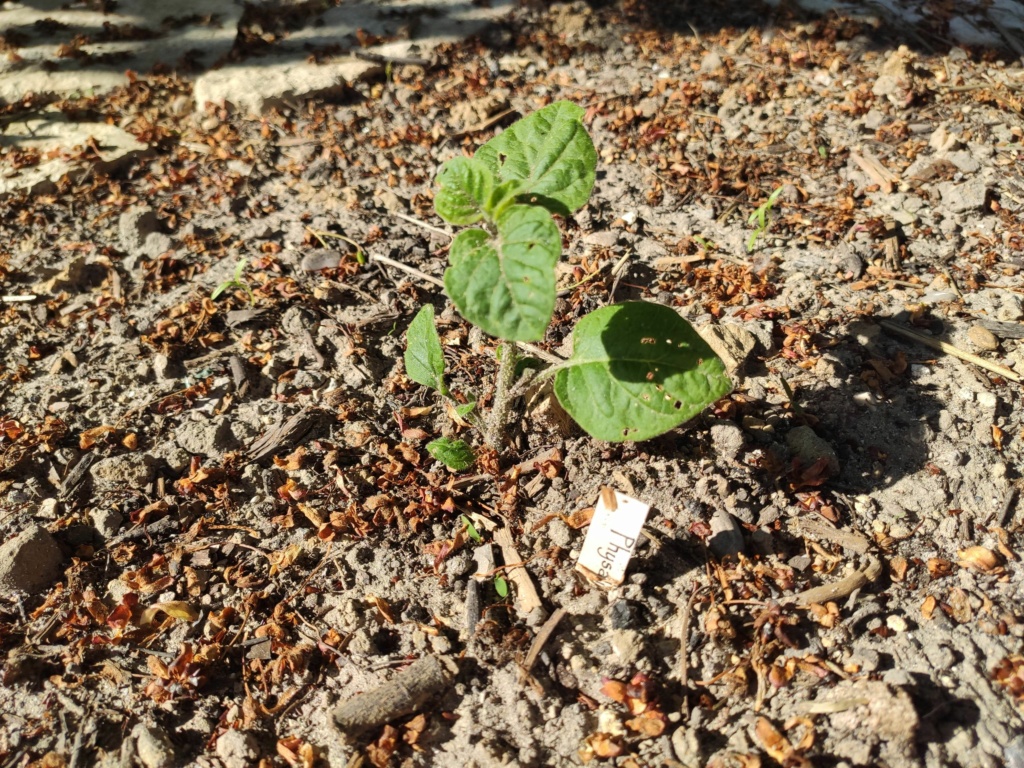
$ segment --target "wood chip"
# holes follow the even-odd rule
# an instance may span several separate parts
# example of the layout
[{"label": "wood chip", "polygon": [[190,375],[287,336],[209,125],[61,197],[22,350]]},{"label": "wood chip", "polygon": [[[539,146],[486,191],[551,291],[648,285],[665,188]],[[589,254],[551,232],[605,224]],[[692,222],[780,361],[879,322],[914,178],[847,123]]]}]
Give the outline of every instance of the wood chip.
[{"label": "wood chip", "polygon": [[523,561],[516,548],[510,530],[505,527],[498,530],[495,534],[495,542],[501,547],[504,560],[507,565],[512,563],[511,567],[506,568],[506,574],[516,587],[516,593],[519,609],[524,615],[528,615],[537,609],[543,609],[543,604],[529,573],[520,565]]}]

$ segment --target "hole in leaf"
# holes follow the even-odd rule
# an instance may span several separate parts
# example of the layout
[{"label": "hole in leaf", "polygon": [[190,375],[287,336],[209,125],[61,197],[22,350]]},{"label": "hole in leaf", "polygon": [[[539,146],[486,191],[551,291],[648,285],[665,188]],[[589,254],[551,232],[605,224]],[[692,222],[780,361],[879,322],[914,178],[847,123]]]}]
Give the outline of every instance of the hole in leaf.
[{"label": "hole in leaf", "polygon": [[674,404],[674,408],[678,410],[682,407],[682,402],[677,400]]}]

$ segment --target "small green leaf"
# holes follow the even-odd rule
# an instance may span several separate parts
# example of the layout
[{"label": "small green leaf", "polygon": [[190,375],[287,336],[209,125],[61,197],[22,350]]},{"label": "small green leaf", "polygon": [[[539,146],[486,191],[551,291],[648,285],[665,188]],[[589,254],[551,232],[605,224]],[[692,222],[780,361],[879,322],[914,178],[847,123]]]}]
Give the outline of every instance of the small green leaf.
[{"label": "small green leaf", "polygon": [[445,365],[442,347],[434,324],[434,308],[430,305],[424,305],[411,323],[407,332],[407,346],[404,357],[405,366],[408,377],[419,384],[433,388],[445,396],[449,393],[443,379]]},{"label": "small green leaf", "polygon": [[721,361],[691,326],[669,307],[645,302],[630,302],[600,309],[584,317],[575,328],[573,335],[573,354],[566,366],[555,375],[554,392],[565,410],[593,437],[606,441],[644,440],[661,434],[685,422],[730,391],[732,386]]},{"label": "small green leaf", "polygon": [[460,519],[465,528],[469,538],[475,542],[481,542],[483,539],[471,521],[466,515],[462,515]]},{"label": "small green leaf", "polygon": [[507,580],[501,576],[496,576],[494,580],[494,586],[496,592],[500,598],[504,598],[508,596],[509,592],[509,586]]},{"label": "small green leaf", "polygon": [[452,224],[463,225],[473,224],[485,216],[485,210],[489,210],[494,184],[493,175],[486,165],[475,158],[458,157],[445,162],[437,178],[439,190],[435,198],[435,211],[445,220]]},{"label": "small green leaf", "polygon": [[427,444],[426,449],[436,460],[440,461],[453,471],[461,471],[471,466],[475,461],[475,455],[471,447],[465,442],[461,440],[454,440],[447,438],[440,438]]},{"label": "small green leaf", "polygon": [[464,418],[474,411],[477,402],[473,401],[455,406],[455,412],[459,417]]},{"label": "small green leaf", "polygon": [[474,157],[483,162],[500,183],[518,179],[524,183],[518,195],[535,197],[535,202],[556,213],[567,215],[583,206],[588,200],[595,180],[597,155],[590,137],[581,121],[584,113],[582,108],[568,101],[558,101],[520,120],[479,148]]},{"label": "small green leaf", "polygon": [[534,341],[541,339],[551,319],[556,299],[554,268],[561,253],[561,237],[556,224],[544,209],[533,206],[514,205],[502,211],[497,221],[497,237],[493,238],[481,228],[462,231],[452,242],[449,253],[450,265],[444,277],[446,291],[461,314],[488,334],[507,340]]},{"label": "small green leaf", "polygon": [[501,183],[495,186],[486,207],[488,212],[492,219],[497,217],[507,206],[515,202],[516,196],[523,190],[523,182],[519,180],[512,180]]}]

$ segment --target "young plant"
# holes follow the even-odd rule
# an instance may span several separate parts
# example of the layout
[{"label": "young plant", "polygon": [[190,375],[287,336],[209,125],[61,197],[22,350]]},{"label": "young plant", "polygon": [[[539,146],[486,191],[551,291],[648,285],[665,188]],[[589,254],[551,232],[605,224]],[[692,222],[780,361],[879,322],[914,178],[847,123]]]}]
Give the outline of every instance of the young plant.
[{"label": "young plant", "polygon": [[[461,315],[490,335],[510,343],[542,340],[552,319],[556,297],[555,267],[561,255],[561,233],[552,215],[567,216],[587,203],[595,181],[597,154],[582,121],[582,108],[562,100],[527,116],[479,148],[473,157],[460,157],[447,161],[439,171],[435,211],[451,225],[476,225],[457,234],[451,245],[443,285]],[[630,302],[599,309],[584,317],[573,331],[573,356],[538,375],[541,380],[552,378],[554,393],[567,412],[592,436],[606,441],[645,440],[677,427],[729,392],[732,386],[721,361],[685,320],[669,307],[646,302]],[[407,332],[406,371],[411,379],[452,398],[444,380],[444,358],[431,307],[423,307]],[[498,346],[499,372],[485,440],[500,448],[516,373],[517,353],[513,343]],[[427,449],[444,462],[439,447]]]},{"label": "young plant", "polygon": [[210,299],[214,301],[225,292],[233,288],[241,289],[248,295],[251,305],[255,305],[255,297],[247,281],[242,277],[247,264],[247,259],[241,259],[236,265],[233,278],[223,282],[212,292]]},{"label": "young plant", "polygon": [[771,216],[772,209],[783,189],[782,185],[774,190],[767,200],[763,203],[752,213],[748,219],[748,226],[754,226],[755,228],[748,239],[747,246],[748,252],[752,253],[759,237],[766,232],[772,221]]}]

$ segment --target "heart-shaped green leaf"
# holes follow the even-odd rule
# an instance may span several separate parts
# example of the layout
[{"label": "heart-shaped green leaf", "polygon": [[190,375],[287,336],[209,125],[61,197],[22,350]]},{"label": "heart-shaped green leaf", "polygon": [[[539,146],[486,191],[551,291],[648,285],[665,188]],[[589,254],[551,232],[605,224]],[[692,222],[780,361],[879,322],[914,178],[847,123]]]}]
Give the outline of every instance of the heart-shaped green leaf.
[{"label": "heart-shaped green leaf", "polygon": [[436,330],[434,308],[428,304],[421,308],[410,325],[406,334],[407,345],[404,357],[406,373],[409,378],[422,385],[430,387],[447,396],[448,390],[443,379],[445,366],[442,346]]},{"label": "heart-shaped green leaf", "polygon": [[444,279],[446,291],[461,314],[489,334],[506,340],[535,341],[542,338],[553,313],[556,295],[554,269],[561,252],[561,237],[556,225],[546,210],[534,206],[514,205],[503,210],[497,219],[497,237],[493,238],[482,229],[463,230],[452,242],[449,253],[450,266],[446,271]]},{"label": "heart-shaped green leaf", "polygon": [[691,326],[669,307],[645,302],[630,302],[600,309],[584,317],[575,328],[573,335],[573,353],[566,367],[555,375],[554,392],[565,410],[593,437],[606,441],[643,440],[659,435],[683,423],[732,390],[732,385],[721,361]]},{"label": "heart-shaped green leaf", "polygon": [[435,211],[444,219],[452,224],[463,225],[473,224],[483,218],[489,205],[495,184],[493,174],[484,163],[474,158],[456,157],[444,163],[437,178],[439,189],[435,197]]},{"label": "heart-shaped green leaf", "polygon": [[517,193],[520,197],[529,196],[537,203],[556,213],[567,215],[583,206],[588,200],[595,181],[597,154],[590,137],[582,123],[583,109],[572,102],[559,101],[523,118],[479,148],[474,157],[485,165],[499,182],[519,180],[524,183]]}]

